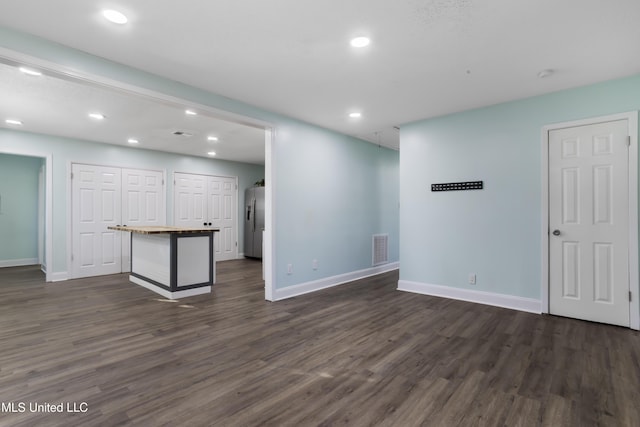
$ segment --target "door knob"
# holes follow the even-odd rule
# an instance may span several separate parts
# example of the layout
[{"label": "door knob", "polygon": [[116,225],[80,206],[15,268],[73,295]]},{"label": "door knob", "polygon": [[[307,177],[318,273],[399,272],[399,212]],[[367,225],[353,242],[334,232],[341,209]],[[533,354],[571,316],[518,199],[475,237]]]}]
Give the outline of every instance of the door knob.
[{"label": "door knob", "polygon": [[560,230],[557,229],[555,230],[551,233],[555,236],[559,236],[561,234]]}]

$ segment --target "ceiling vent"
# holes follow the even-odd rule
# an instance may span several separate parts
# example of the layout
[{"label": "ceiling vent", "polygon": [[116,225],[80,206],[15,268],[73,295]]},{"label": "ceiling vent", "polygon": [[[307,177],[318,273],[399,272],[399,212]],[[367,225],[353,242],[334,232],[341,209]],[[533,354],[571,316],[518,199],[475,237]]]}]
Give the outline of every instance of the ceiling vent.
[{"label": "ceiling vent", "polygon": [[177,130],[173,132],[172,131],[172,135],[182,137],[192,137],[193,135],[194,134],[186,131]]}]

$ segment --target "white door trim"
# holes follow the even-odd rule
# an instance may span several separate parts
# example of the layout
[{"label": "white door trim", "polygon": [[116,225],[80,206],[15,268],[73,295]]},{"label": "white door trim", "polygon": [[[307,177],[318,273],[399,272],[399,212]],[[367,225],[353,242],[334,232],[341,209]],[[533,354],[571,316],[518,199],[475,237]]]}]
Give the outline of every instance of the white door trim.
[{"label": "white door trim", "polygon": [[549,178],[549,132],[560,129],[594,124],[619,120],[627,120],[630,138],[629,157],[629,274],[630,289],[632,294],[632,301],[630,301],[630,329],[640,330],[640,295],[638,247],[638,158],[638,111],[629,112],[580,120],[547,125],[542,128],[542,200],[541,243],[542,253],[541,292],[542,300],[541,308],[543,313],[549,313]]},{"label": "white door trim", "polygon": [[275,279],[276,265],[275,224],[275,218],[276,214],[274,197],[275,193],[275,175],[276,159],[274,145],[276,134],[275,128],[265,127],[265,134],[265,230],[263,236],[263,276],[265,283],[265,300],[271,301],[275,301],[275,289],[276,277]]},{"label": "white door trim", "polygon": [[46,166],[45,175],[45,262],[46,266],[45,279],[46,282],[52,282],[54,278],[53,272],[54,268],[53,263],[53,222],[52,211],[53,205],[53,171],[52,154],[37,151],[27,150],[0,149],[0,153],[4,154],[43,158]]},{"label": "white door trim", "polygon": [[239,259],[239,230],[240,226],[239,221],[239,215],[240,215],[239,211],[240,207],[239,202],[239,177],[235,176],[234,184],[235,186],[235,197],[236,201],[235,210],[236,225],[235,234],[235,243],[236,241],[235,250],[235,259]]}]

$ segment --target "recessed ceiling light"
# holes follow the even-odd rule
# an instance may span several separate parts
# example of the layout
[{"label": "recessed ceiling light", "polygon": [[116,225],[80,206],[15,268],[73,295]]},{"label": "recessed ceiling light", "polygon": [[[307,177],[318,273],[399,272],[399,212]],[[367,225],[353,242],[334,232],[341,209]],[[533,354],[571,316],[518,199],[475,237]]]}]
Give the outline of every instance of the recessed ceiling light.
[{"label": "recessed ceiling light", "polygon": [[97,120],[103,120],[106,116],[100,113],[91,113],[90,112],[89,117]]},{"label": "recessed ceiling light", "polygon": [[113,23],[123,25],[121,24],[125,24],[128,22],[128,18],[122,13],[118,11],[114,10],[103,10],[101,14],[105,17],[104,18]]},{"label": "recessed ceiling light", "polygon": [[207,153],[209,156],[216,156],[216,152],[212,151],[211,151]]},{"label": "recessed ceiling light", "polygon": [[359,112],[353,112],[349,114],[349,117],[352,118],[361,118],[362,116],[363,115]]},{"label": "recessed ceiling light", "polygon": [[42,74],[42,73],[36,70],[24,67],[19,67],[19,70],[23,73],[32,76],[41,76]]},{"label": "recessed ceiling light", "polygon": [[12,119],[7,119],[6,118],[5,123],[12,125],[18,125],[18,126],[23,124],[20,120]]},{"label": "recessed ceiling light", "polygon": [[130,144],[138,144],[139,142],[140,141],[134,138],[129,138],[127,142]]},{"label": "recessed ceiling light", "polygon": [[193,115],[193,116],[197,115],[197,112],[188,109],[188,110],[185,111],[185,114],[188,115]]},{"label": "recessed ceiling light", "polygon": [[352,39],[351,39],[350,43],[352,47],[360,48],[368,46],[370,43],[370,39],[367,37],[357,37]]},{"label": "recessed ceiling light", "polygon": [[218,137],[212,136],[208,136],[207,139],[209,141],[218,141]]}]

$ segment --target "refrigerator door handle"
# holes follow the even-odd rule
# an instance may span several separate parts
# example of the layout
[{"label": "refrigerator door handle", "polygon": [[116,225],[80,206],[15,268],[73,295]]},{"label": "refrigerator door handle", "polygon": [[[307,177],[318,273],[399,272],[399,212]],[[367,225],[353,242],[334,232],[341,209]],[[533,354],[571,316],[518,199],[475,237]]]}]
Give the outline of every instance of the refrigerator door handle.
[{"label": "refrigerator door handle", "polygon": [[252,232],[253,230],[255,233],[256,228],[256,198],[253,198],[252,201],[253,211],[252,228]]},{"label": "refrigerator door handle", "polygon": [[247,216],[246,220],[249,221],[250,221],[251,217],[251,204],[247,205]]}]

